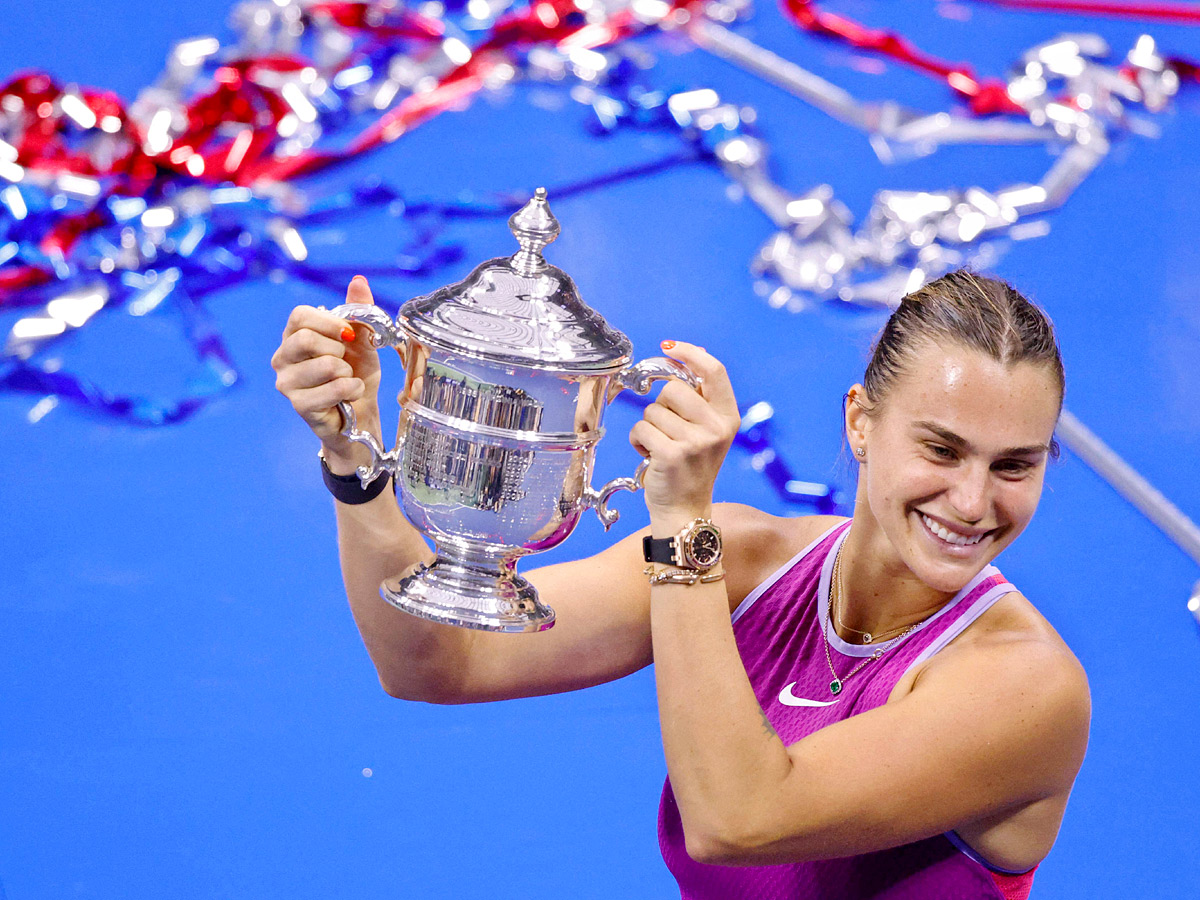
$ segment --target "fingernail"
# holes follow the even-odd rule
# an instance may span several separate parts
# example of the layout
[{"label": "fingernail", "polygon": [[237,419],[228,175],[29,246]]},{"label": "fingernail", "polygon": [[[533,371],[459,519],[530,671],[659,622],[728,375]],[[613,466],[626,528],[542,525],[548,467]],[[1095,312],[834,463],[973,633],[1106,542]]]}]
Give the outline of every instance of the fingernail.
[{"label": "fingernail", "polygon": [[354,341],[356,336],[355,330],[349,326],[345,326],[341,332],[341,339],[345,342],[349,343]]},{"label": "fingernail", "polygon": [[676,345],[676,341],[672,340],[663,340],[660,345],[662,349],[667,350],[673,349]]},{"label": "fingernail", "polygon": [[352,282],[357,281],[366,281],[365,276],[359,274],[352,277]]}]

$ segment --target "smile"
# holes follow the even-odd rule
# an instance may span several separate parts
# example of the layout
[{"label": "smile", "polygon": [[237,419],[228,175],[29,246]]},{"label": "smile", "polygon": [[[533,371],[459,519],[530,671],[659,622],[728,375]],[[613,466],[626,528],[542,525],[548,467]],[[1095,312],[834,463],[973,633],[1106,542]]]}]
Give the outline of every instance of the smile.
[{"label": "smile", "polygon": [[964,534],[950,529],[921,512],[920,518],[930,532],[944,542],[952,545],[965,547],[975,545],[992,532],[988,531],[973,535]]}]

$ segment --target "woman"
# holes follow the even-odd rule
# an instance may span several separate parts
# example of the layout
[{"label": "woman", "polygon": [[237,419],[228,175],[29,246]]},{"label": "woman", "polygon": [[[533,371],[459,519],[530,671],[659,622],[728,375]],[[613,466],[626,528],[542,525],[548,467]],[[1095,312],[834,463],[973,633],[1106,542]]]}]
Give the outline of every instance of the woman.
[{"label": "woman", "polygon": [[[365,459],[341,437],[337,401],[354,401],[359,420],[379,434],[377,359],[344,321],[309,307],[295,309],[273,362],[282,391],[321,439],[328,480],[347,502],[336,503],[343,574],[353,612],[384,689],[393,696],[442,703],[474,702],[571,690],[622,677],[654,661],[668,779],[660,809],[660,843],[685,898],[1025,898],[1035,869],[1054,841],[1087,741],[1090,697],[1082,668],[1051,626],[989,563],[1025,529],[1037,506],[1063,395],[1062,366],[1050,323],[1038,309],[1002,282],[956,271],[907,297],[885,325],[864,378],[845,395],[845,430],[859,473],[854,517],[778,518],[744,506],[711,503],[713,483],[740,420],[723,366],[700,347],[667,340],[663,350],[703,376],[702,390],[670,381],[631,432],[630,441],[650,462],[644,485],[651,527],[588,559],[542,568],[528,576],[559,615],[555,629],[536,635],[496,635],[435,625],[400,613],[378,598],[380,581],[433,556],[387,494],[356,496],[337,486]],[[347,301],[371,302],[366,280],[354,279]],[[723,557],[717,552],[710,518],[723,538]]]}]

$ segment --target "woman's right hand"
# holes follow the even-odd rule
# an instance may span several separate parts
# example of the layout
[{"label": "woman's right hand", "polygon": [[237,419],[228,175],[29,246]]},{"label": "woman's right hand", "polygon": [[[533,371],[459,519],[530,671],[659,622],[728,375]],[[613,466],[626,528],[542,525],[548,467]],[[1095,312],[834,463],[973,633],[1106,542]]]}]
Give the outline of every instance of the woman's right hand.
[{"label": "woman's right hand", "polygon": [[[279,347],[270,361],[277,374],[276,387],[289,401],[329,451],[341,456],[350,454],[349,442],[341,435],[343,422],[337,403],[350,401],[363,428],[378,420],[378,390],[380,382],[380,366],[377,352],[370,344],[368,327],[354,325],[325,311],[309,306],[298,306],[290,315]],[[374,299],[364,276],[356,276],[347,288],[346,303],[371,304]]]}]

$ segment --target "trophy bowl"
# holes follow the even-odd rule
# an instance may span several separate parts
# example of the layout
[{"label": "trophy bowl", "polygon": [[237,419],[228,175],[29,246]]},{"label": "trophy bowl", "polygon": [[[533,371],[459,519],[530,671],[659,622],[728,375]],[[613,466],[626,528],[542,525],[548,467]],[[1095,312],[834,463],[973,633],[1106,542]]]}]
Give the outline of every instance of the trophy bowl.
[{"label": "trophy bowl", "polygon": [[403,304],[395,321],[376,306],[349,304],[332,309],[332,314],[370,327],[373,347],[395,346],[404,360],[406,376],[395,448],[386,451],[372,434],[358,429],[352,406],[341,403],[344,436],[369,448],[373,461],[357,470],[363,486],[388,472],[402,513],[436,547],[436,559],[385,581],[380,593],[387,602],[409,613],[446,624],[500,632],[541,631],[553,626],[554,611],[539,600],[536,589],[515,571],[520,557],[552,548],[567,538],[586,509],[593,508],[607,530],[620,516],[607,505],[614,492],[639,490],[645,459],[632,477],[615,478],[596,490],[591,485],[596,446],[603,434],[602,419],[607,404],[625,387],[644,394],[655,380],[678,378],[698,387],[699,379],[675,359],[653,357],[631,365],[631,342],[582,301],[571,278],[543,258],[541,251],[561,230],[540,187],[531,201],[508,221],[521,249],[512,257],[492,259],[476,267],[464,280]]}]

